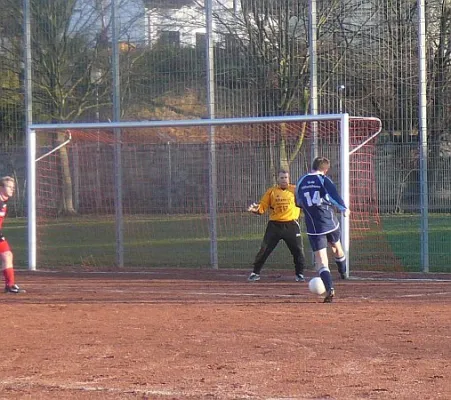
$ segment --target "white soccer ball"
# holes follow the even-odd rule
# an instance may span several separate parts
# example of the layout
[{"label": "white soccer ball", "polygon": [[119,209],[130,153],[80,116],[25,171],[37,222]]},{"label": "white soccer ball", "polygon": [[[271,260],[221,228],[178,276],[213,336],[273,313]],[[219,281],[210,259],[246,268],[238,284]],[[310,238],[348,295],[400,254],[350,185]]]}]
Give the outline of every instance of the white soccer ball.
[{"label": "white soccer ball", "polygon": [[322,280],[320,277],[313,277],[309,282],[308,286],[310,291],[314,294],[322,296],[326,294],[326,289]]}]

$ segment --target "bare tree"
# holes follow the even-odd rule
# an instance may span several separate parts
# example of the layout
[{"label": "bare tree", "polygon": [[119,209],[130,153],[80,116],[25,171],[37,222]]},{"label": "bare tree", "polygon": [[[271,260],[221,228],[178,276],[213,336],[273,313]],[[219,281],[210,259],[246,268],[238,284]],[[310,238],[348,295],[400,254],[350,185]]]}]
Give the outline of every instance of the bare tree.
[{"label": "bare tree", "polygon": [[[223,0],[223,9],[215,13],[219,34],[225,35],[230,43],[230,37],[234,38],[235,49],[229,54],[234,54],[235,65],[228,64],[228,70],[223,71],[224,75],[240,69],[240,91],[244,87],[250,92],[250,110],[261,116],[299,114],[308,114],[310,103],[309,34],[308,20],[309,4],[308,0],[241,0],[239,10],[231,9],[230,2]],[[361,38],[361,34],[371,17],[370,13],[359,15],[358,20],[350,17],[359,6],[355,1],[320,1],[318,11],[318,38],[319,94],[321,98],[321,112],[337,112],[333,107],[338,95],[336,90],[330,90],[331,84],[334,88],[345,74],[344,57],[352,48],[353,42]],[[282,166],[287,167],[296,157],[302,145],[305,129],[299,132],[298,143],[290,153],[287,148],[285,138],[285,126],[281,124],[277,141],[280,150],[277,156]],[[273,169],[278,168],[274,161]]]},{"label": "bare tree", "polygon": [[430,126],[431,138],[433,142],[438,144],[437,151],[435,155],[439,158],[451,158],[451,132],[450,128],[451,122],[451,115],[449,112],[449,105],[451,97],[450,85],[451,81],[451,4],[450,0],[441,0],[434,5],[431,9],[429,20],[429,31],[430,45],[429,49],[430,57],[429,56],[430,80],[431,106],[430,111],[432,115]]},{"label": "bare tree", "polygon": [[[111,90],[108,84],[102,84],[108,82],[110,68],[108,39],[104,34],[108,27],[104,25],[103,14],[99,6],[99,1],[79,0],[31,0],[31,38],[33,101],[34,120],[38,122],[62,122],[93,118],[95,110],[102,106],[111,104],[110,96]],[[9,90],[1,93],[1,98],[14,98],[20,95],[19,101],[23,101],[21,89],[23,76],[23,16],[22,3],[14,0],[2,0],[2,17],[0,17],[0,30],[2,34],[0,44],[4,61],[2,65],[2,82],[6,75],[11,83]],[[74,214],[71,174],[67,150],[64,146],[59,151],[61,162],[59,170],[63,184],[63,188],[59,211],[64,214]],[[65,139],[64,133],[57,133],[49,137],[55,147]],[[101,75],[93,75],[93,70],[101,70]]]}]

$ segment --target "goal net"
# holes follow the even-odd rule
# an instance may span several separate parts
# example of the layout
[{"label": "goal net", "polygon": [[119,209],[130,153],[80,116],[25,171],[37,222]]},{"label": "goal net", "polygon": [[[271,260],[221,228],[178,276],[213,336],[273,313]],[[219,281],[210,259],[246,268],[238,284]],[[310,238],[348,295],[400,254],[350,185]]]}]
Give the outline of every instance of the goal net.
[{"label": "goal net", "polygon": [[[36,169],[36,253],[39,267],[68,267],[103,270],[117,266],[117,253],[122,251],[123,265],[130,268],[183,267],[199,268],[212,266],[212,248],[219,267],[250,268],[261,241],[267,221],[266,215],[259,217],[246,212],[247,205],[259,199],[267,188],[274,183],[279,167],[289,167],[292,183],[309,171],[314,153],[331,159],[332,167],[329,174],[340,190],[343,184],[341,174],[341,119],[330,120],[247,123],[231,123],[213,126],[155,126],[122,128],[119,134],[112,129],[81,129],[76,126],[58,131],[42,129],[36,131],[37,154]],[[350,263],[351,271],[393,269],[397,262],[385,237],[378,210],[375,137],[381,129],[380,120],[373,118],[349,118],[349,191],[352,213],[350,225]],[[267,262],[267,268],[291,268],[292,260],[284,244],[280,243]],[[118,230],[122,237],[122,248],[118,249]],[[308,255],[309,244],[305,236],[305,248]]]}]

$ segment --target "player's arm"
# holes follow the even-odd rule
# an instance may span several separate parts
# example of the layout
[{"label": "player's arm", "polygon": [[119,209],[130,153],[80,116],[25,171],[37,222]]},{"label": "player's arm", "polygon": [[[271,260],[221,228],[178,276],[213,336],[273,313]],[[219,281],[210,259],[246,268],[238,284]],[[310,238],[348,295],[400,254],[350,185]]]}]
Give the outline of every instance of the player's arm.
[{"label": "player's arm", "polygon": [[302,179],[303,178],[299,179],[295,187],[294,193],[295,197],[295,202],[296,206],[302,209],[302,205],[301,198],[302,195],[300,187],[301,185]]},{"label": "player's arm", "polygon": [[324,180],[323,185],[327,192],[329,196],[329,201],[335,206],[342,212],[344,216],[348,216],[350,215],[350,211],[339,194],[333,182],[327,177],[325,177]]},{"label": "player's arm", "polygon": [[248,211],[252,213],[260,215],[266,212],[270,205],[270,200],[272,189],[272,188],[267,190],[267,191],[262,197],[259,203],[253,203],[248,207]]}]

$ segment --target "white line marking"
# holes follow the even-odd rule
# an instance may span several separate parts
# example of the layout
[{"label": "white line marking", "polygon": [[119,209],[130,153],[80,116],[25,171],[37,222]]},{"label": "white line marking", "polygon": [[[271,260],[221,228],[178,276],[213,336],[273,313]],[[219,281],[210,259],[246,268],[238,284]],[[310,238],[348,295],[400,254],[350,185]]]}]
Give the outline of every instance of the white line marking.
[{"label": "white line marking", "polygon": [[[13,389],[34,388],[35,390],[41,388],[45,390],[49,389],[78,391],[85,392],[100,392],[120,394],[126,394],[150,396],[154,395],[167,396],[173,398],[203,398],[207,393],[210,394],[210,392],[194,391],[189,392],[185,391],[182,392],[165,389],[166,390],[150,389],[126,388],[124,389],[98,386],[89,386],[79,383],[58,384],[41,381],[34,382],[27,379],[27,381],[17,379],[19,380],[4,380],[0,381],[0,386],[6,386]],[[252,399],[257,396],[242,394],[225,394],[222,392],[216,394],[215,398],[224,400],[240,398],[241,399]],[[301,400],[303,399],[290,398],[294,400]]]},{"label": "white line marking", "polygon": [[[54,274],[71,275],[108,275],[112,276],[117,275],[172,275],[175,273],[169,269],[166,271],[154,271],[150,269],[145,271],[70,271],[40,270],[31,272],[34,274],[50,275]],[[450,275],[449,273],[431,273],[437,275],[443,274],[444,278],[434,278],[420,277],[416,278],[370,277],[362,277],[351,275],[346,281],[379,281],[402,282],[451,282]],[[235,271],[235,273],[230,273],[230,270],[218,271],[209,270],[199,271],[200,273],[205,272],[205,278],[213,278],[216,276],[221,277],[221,276],[242,278],[245,279],[248,275],[248,271]],[[278,276],[276,271],[270,271],[266,281],[260,282],[269,284],[286,280],[291,280],[291,276],[279,274]],[[188,274],[187,280],[199,280],[199,276],[193,277],[190,278]],[[377,273],[377,271],[368,271],[368,273]],[[30,272],[27,270],[19,270],[17,271]],[[188,273],[193,271],[187,269]],[[249,284],[249,282],[242,282]]]},{"label": "white line marking", "polygon": [[432,293],[428,292],[430,293],[409,294],[394,296],[400,298],[407,297],[427,297],[436,296],[451,295],[451,292],[440,292]]},{"label": "white line marking", "polygon": [[441,278],[443,279],[433,278],[396,278],[382,277],[378,278],[374,277],[355,277],[353,276],[347,279],[350,281],[379,281],[400,282],[451,282],[451,279],[447,279]]}]

